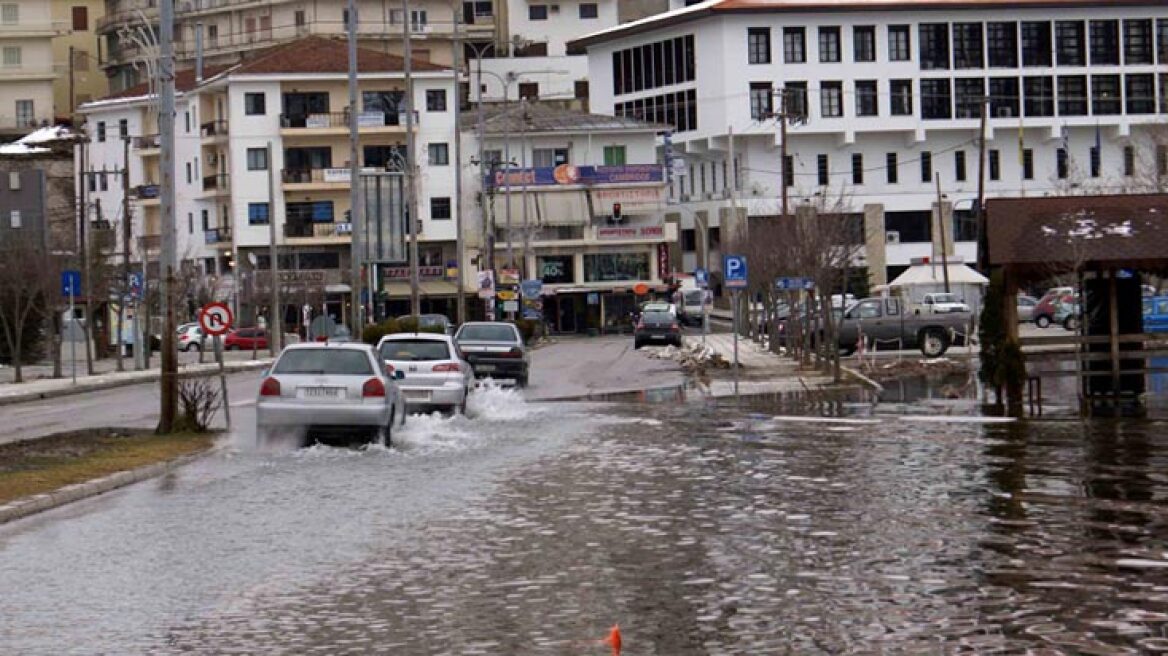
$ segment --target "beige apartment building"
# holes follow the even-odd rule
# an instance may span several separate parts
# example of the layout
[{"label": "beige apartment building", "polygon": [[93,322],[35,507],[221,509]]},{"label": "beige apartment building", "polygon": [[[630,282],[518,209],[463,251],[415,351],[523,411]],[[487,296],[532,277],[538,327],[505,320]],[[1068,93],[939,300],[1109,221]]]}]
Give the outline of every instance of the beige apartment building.
[{"label": "beige apartment building", "polygon": [[54,116],[59,124],[70,121],[77,105],[109,94],[109,83],[100,61],[101,53],[96,25],[105,12],[105,0],[52,0],[52,20],[67,29],[52,40],[52,54],[56,76],[53,87]]},{"label": "beige apartment building", "polygon": [[52,121],[54,117],[53,96],[53,85],[57,75],[53,63],[53,39],[68,31],[68,23],[54,19],[50,4],[42,0],[0,0],[0,141],[25,134],[34,128]]},{"label": "beige apartment building", "polygon": [[[309,36],[342,36],[346,33],[348,0],[175,0],[175,49],[179,69],[193,67],[196,56],[197,31],[201,28],[204,59],[208,65],[234,65],[254,55],[258,51]],[[410,6],[414,59],[446,66],[452,65],[456,11],[460,35],[472,53],[506,41],[505,27],[496,10],[502,0],[414,0]],[[97,34],[104,40],[105,66],[114,92],[144,81],[145,69],[140,63],[151,54],[131,35],[134,27],[158,18],[157,0],[105,0],[106,15],[97,22]],[[405,18],[399,1],[389,0],[357,0],[359,42],[361,47],[401,56]]]}]

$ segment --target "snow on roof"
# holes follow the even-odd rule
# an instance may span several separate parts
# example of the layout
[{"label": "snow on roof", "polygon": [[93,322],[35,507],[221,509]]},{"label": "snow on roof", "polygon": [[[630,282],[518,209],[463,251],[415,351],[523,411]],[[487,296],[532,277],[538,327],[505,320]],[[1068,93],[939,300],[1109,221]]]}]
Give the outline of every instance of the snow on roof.
[{"label": "snow on roof", "polygon": [[17,142],[15,143],[0,145],[0,155],[25,155],[44,154],[52,152],[51,149],[32,146]]},{"label": "snow on roof", "polygon": [[[899,276],[887,285],[891,288],[918,285],[943,283],[945,275],[944,268],[939,264],[921,264],[911,266]],[[950,284],[965,284],[988,285],[990,280],[965,264],[949,264],[947,268]]]},{"label": "snow on roof", "polygon": [[17,144],[33,145],[42,144],[56,141],[73,139],[79,136],[66,126],[58,125],[59,126],[44,127],[40,128],[18,140]]}]

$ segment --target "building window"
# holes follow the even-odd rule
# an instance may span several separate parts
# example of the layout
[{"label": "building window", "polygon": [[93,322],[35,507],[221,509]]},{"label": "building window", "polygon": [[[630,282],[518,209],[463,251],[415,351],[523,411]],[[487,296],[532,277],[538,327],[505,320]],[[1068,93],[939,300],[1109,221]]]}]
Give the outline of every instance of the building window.
[{"label": "building window", "polygon": [[943,23],[922,23],[919,27],[920,57],[922,70],[945,70],[950,68],[949,58],[948,24]]},{"label": "building window", "polygon": [[246,153],[248,170],[253,171],[260,171],[268,169],[268,154],[266,148],[248,148]]},{"label": "building window", "polygon": [[128,123],[128,119],[119,119],[119,137],[124,139],[129,136]]},{"label": "building window", "polygon": [[807,83],[804,81],[790,81],[786,83],[784,91],[786,104],[786,113],[791,116],[806,117],[808,113],[808,96]]},{"label": "building window", "polygon": [[826,118],[843,116],[842,87],[842,82],[836,81],[821,83],[821,115]]},{"label": "building window", "polygon": [[1000,151],[995,149],[988,152],[989,172],[989,179],[992,181],[996,181],[1000,180]]},{"label": "building window", "polygon": [[1057,62],[1059,66],[1081,66],[1086,65],[1085,25],[1083,21],[1057,21],[1056,26],[1056,40]]},{"label": "building window", "polygon": [[890,113],[894,116],[913,116],[912,80],[906,79],[895,79],[890,81],[891,99]]},{"label": "building window", "polygon": [[71,7],[72,26],[73,31],[77,31],[81,32],[88,31],[89,27],[88,14],[88,7],[84,6],[75,6]]},{"label": "building window", "polygon": [[261,92],[250,92],[244,94],[244,101],[245,115],[266,115],[266,94]]},{"label": "building window", "polygon": [[426,91],[426,103],[427,111],[432,112],[443,112],[447,111],[447,94],[445,89],[430,89]]},{"label": "building window", "polygon": [[922,107],[922,118],[927,119],[952,119],[952,107],[950,85],[950,79],[921,79],[920,84],[920,92]]},{"label": "building window", "polygon": [[1121,113],[1120,77],[1116,75],[1093,75],[1091,79],[1092,103],[1092,113],[1096,115],[1113,115]]},{"label": "building window", "polygon": [[1168,63],[1168,19],[1162,18],[1156,20],[1157,57],[1158,63],[1163,64]]},{"label": "building window", "polygon": [[1134,176],[1135,170],[1135,154],[1133,146],[1128,145],[1123,148],[1124,173],[1122,174],[1126,177],[1130,177]]},{"label": "building window", "polygon": [[784,186],[789,187],[794,187],[794,155],[787,155],[783,162],[783,170]]},{"label": "building window", "polygon": [[626,146],[605,146],[603,150],[604,164],[607,166],[621,166],[626,164]]},{"label": "building window", "polygon": [[819,50],[819,61],[822,63],[835,63],[841,61],[840,30],[839,26],[827,26],[818,28]]},{"label": "building window", "polygon": [[532,165],[537,168],[550,168],[564,164],[569,162],[569,148],[535,148],[532,152]]},{"label": "building window", "polygon": [[518,86],[518,94],[520,99],[534,100],[538,100],[539,96],[539,87],[537,82],[520,82]]},{"label": "building window", "polygon": [[628,253],[619,253],[584,254],[584,282],[607,282],[649,280],[649,253],[626,252]]},{"label": "building window", "polygon": [[249,225],[268,225],[270,218],[269,205],[266,201],[261,203],[248,203],[248,217]]},{"label": "building window", "polygon": [[1090,176],[1093,178],[1098,178],[1101,174],[1101,154],[1099,148],[1092,146],[1089,151],[1090,165]]},{"label": "building window", "polygon": [[856,99],[856,116],[878,116],[877,83],[875,80],[855,81]]},{"label": "building window", "polygon": [[1116,65],[1120,64],[1119,45],[1119,22],[1115,20],[1091,20],[1090,25],[1090,65]]},{"label": "building window", "polygon": [[574,98],[579,99],[588,99],[589,95],[589,84],[588,80],[576,80],[574,83]]},{"label": "building window", "polygon": [[748,62],[751,64],[766,64],[771,63],[771,43],[770,28],[748,28]]},{"label": "building window", "polygon": [[1039,21],[1021,23],[1022,59],[1023,66],[1030,67],[1049,67],[1052,63],[1052,48],[1051,25],[1050,21]]},{"label": "building window", "polygon": [[864,176],[863,159],[863,155],[859,153],[854,153],[852,156],[852,183],[855,185],[862,185]]},{"label": "building window", "polygon": [[598,7],[597,3],[581,3],[579,6],[579,18],[584,19],[594,19],[598,18]]},{"label": "building window", "polygon": [[954,81],[956,112],[956,118],[976,118],[980,116],[985,94],[985,79],[980,78],[959,78]]},{"label": "building window", "polygon": [[1083,116],[1088,114],[1087,91],[1087,83],[1086,76],[1058,76],[1058,112],[1060,116]]},{"label": "building window", "polygon": [[1067,150],[1063,148],[1058,148],[1056,151],[1056,174],[1058,179],[1067,179],[1069,175],[1069,160]]},{"label": "building window", "polygon": [[9,191],[18,191],[22,188],[21,179],[21,175],[19,171],[10,171],[8,174]]},{"label": "building window", "polygon": [[20,229],[22,226],[22,216],[20,210],[10,210],[10,228],[15,229]]},{"label": "building window", "polygon": [[104,192],[108,191],[108,177],[106,172],[102,172],[98,174],[99,187],[100,191]]},{"label": "building window", "polygon": [[806,46],[805,39],[806,33],[804,27],[783,27],[783,35],[784,63],[805,63],[806,59]]},{"label": "building window", "polygon": [[548,16],[548,9],[547,5],[529,5],[529,20],[535,21],[540,20],[547,20]]},{"label": "building window", "polygon": [[429,164],[433,166],[445,166],[449,165],[449,151],[447,143],[430,143],[428,146],[428,156]]},{"label": "building window", "polygon": [[990,78],[989,83],[990,111],[992,117],[1005,118],[1019,116],[1020,98],[1019,78],[1011,77],[1006,78]]},{"label": "building window", "polygon": [[772,93],[771,82],[752,82],[750,85],[750,98],[751,116],[753,120],[764,120],[768,118],[773,114]]},{"label": "building window", "polygon": [[886,182],[889,184],[896,184],[898,181],[898,155],[894,152],[890,152],[886,154]]},{"label": "building window", "polygon": [[205,209],[201,209],[201,220],[202,230],[206,231],[210,230],[209,210]]},{"label": "building window", "polygon": [[1027,77],[1023,79],[1024,99],[1024,109],[1026,117],[1047,117],[1054,116],[1054,95],[1053,78],[1046,76],[1040,77]]},{"label": "building window", "polygon": [[819,186],[825,186],[829,185],[830,172],[829,167],[829,158],[827,154],[817,154],[817,182]]},{"label": "building window", "polygon": [[430,218],[433,220],[447,220],[452,218],[452,206],[450,197],[432,197],[430,200]]},{"label": "building window", "polygon": [[19,22],[19,11],[20,5],[16,4],[7,3],[5,4],[0,4],[0,24],[15,24]]},{"label": "building window", "polygon": [[[612,62],[614,95],[620,95],[642,90],[692,81],[695,75],[696,64],[693,35],[689,35],[614,52]],[[646,72],[646,65],[652,70]]]},{"label": "building window", "polygon": [[106,142],[106,124],[104,121],[100,121],[97,123],[96,136],[98,142]]},{"label": "building window", "polygon": [[958,182],[963,182],[967,180],[967,175],[965,151],[959,150],[954,152],[954,166],[955,180]]},{"label": "building window", "polygon": [[888,28],[889,50],[889,61],[911,61],[911,33],[909,25],[890,25]]},{"label": "building window", "polygon": [[1159,81],[1160,96],[1159,99],[1159,113],[1168,114],[1168,73],[1161,73],[1158,75]]},{"label": "building window", "polygon": [[1022,149],[1022,156],[1023,178],[1026,180],[1032,180],[1034,176],[1034,172],[1033,149]]},{"label": "building window", "polygon": [[188,234],[194,234],[194,216],[193,212],[188,212]]},{"label": "building window", "polygon": [[1011,22],[991,22],[986,25],[986,35],[989,66],[999,68],[1016,68],[1018,64],[1017,47],[1017,23]]},{"label": "building window", "polygon": [[969,69],[984,68],[982,23],[955,23],[952,27],[953,39],[954,67],[958,69]]},{"label": "building window", "polygon": [[17,68],[22,65],[22,48],[15,46],[5,46],[3,49],[3,56],[2,63],[4,67]]},{"label": "building window", "polygon": [[1123,24],[1124,30],[1124,64],[1129,65],[1153,64],[1153,45],[1152,22],[1149,18],[1138,20],[1125,20]]},{"label": "building window", "polygon": [[857,26],[853,28],[853,53],[854,61],[859,62],[874,62],[876,59],[876,32],[874,26]]},{"label": "building window", "polygon": [[1150,114],[1155,113],[1155,101],[1154,78],[1152,74],[1130,74],[1125,76],[1125,88],[1126,110],[1127,114]]},{"label": "building window", "polygon": [[920,175],[922,184],[932,182],[933,178],[933,174],[932,153],[929,151],[922,151],[920,157]]},{"label": "building window", "polygon": [[[186,184],[193,184],[193,170],[191,162],[185,162],[185,172]],[[92,178],[91,181],[91,192],[92,190]]]}]

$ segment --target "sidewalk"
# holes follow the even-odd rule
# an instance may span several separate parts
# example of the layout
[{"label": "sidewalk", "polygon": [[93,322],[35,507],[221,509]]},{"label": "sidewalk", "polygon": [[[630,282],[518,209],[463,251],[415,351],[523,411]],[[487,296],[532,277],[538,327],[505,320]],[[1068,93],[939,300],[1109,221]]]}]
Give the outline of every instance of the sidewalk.
[{"label": "sidewalk", "polygon": [[[155,381],[160,378],[160,358],[156,352],[151,358],[151,369],[140,371],[133,370],[133,358],[124,359],[125,372],[116,372],[116,359],[98,360],[94,362],[95,376],[85,375],[85,362],[80,360],[77,364],[78,375],[76,385],[72,380],[72,361],[66,360],[62,366],[63,379],[51,379],[52,365],[42,363],[24,366],[23,371],[25,383],[13,383],[14,371],[10,366],[0,367],[0,406],[34,400],[51,398]],[[224,352],[225,371],[230,372],[245,371],[263,368],[272,362],[266,351],[257,351],[257,359],[253,360],[251,351]],[[179,352],[179,372],[184,374],[193,373],[212,373],[219,370],[212,354],[205,354],[203,363],[199,365],[197,353],[187,353]]]},{"label": "sidewalk", "polygon": [[[798,363],[791,359],[771,353],[755,342],[740,336],[738,340],[739,390],[740,394],[779,393],[805,391],[832,385],[832,377],[822,371],[801,369]],[[718,333],[706,335],[706,345],[717,352],[725,361],[734,362],[733,333]],[[718,377],[708,382],[709,394],[716,397],[734,395],[733,372],[729,370],[718,370]],[[701,336],[687,336],[688,344],[701,344]]]}]

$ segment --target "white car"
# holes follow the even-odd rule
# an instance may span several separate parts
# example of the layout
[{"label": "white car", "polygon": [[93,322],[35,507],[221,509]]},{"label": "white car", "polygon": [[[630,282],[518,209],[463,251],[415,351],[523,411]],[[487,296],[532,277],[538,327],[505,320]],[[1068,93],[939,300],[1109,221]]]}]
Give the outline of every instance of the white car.
[{"label": "white car", "polygon": [[474,384],[474,372],[472,367],[463,357],[451,335],[420,332],[416,333],[397,333],[384,336],[378,343],[377,350],[386,367],[397,375],[405,402],[411,408],[428,408],[435,407],[449,409],[456,413],[464,413],[468,395]]},{"label": "white car", "polygon": [[927,313],[937,313],[970,312],[970,307],[951,293],[930,293],[925,295],[922,301],[922,305]]},{"label": "white car", "polygon": [[405,423],[405,407],[395,374],[390,373],[371,346],[361,343],[310,343],[291,344],[284,349],[262,382],[257,399],[256,417],[257,435],[263,442],[279,431],[302,432],[307,443],[318,437],[353,436],[390,446],[394,422]]},{"label": "white car", "polygon": [[177,348],[182,351],[202,350],[204,346],[206,338],[202,333],[198,324],[184,324],[177,329]]}]

